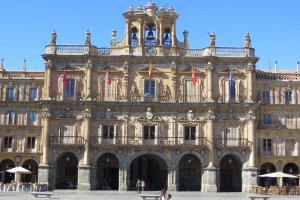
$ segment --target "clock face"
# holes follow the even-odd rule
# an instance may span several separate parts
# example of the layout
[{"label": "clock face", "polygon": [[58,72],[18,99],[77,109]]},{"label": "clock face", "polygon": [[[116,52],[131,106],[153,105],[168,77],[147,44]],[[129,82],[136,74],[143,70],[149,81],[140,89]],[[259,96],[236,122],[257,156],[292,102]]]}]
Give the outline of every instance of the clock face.
[{"label": "clock face", "polygon": [[146,54],[150,56],[152,56],[156,54],[156,50],[151,47],[150,47],[146,49]]}]

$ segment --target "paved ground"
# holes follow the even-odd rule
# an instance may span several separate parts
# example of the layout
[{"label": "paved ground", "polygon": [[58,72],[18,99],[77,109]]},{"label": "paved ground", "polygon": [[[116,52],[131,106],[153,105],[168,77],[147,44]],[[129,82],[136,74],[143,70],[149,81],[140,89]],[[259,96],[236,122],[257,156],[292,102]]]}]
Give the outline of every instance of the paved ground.
[{"label": "paved ground", "polygon": [[[65,190],[55,190],[53,195],[50,199],[71,200],[130,200],[143,200],[138,196],[137,192],[131,191],[122,192],[114,191],[87,191]],[[172,195],[172,200],[241,200],[248,200],[247,196],[254,194],[236,193],[213,193],[191,192],[170,192]],[[36,199],[30,193],[26,192],[0,192],[0,200],[23,200],[23,199],[27,200]],[[271,195],[271,199],[290,200],[299,200],[300,196],[277,196]],[[149,191],[144,193],[151,194],[159,194],[159,192]],[[37,197],[42,200],[48,198],[40,196],[42,197]]]}]

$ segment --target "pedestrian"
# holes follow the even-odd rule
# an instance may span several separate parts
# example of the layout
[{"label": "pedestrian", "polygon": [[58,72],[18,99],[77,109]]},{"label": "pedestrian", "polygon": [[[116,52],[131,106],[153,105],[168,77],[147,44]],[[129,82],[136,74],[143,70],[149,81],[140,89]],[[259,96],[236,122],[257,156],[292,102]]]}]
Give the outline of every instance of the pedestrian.
[{"label": "pedestrian", "polygon": [[139,178],[136,183],[136,186],[138,193],[141,193],[141,181]]},{"label": "pedestrian", "polygon": [[160,200],[166,200],[167,199],[166,196],[166,192],[165,188],[163,188],[160,193]]},{"label": "pedestrian", "polygon": [[172,194],[168,194],[167,196],[167,200],[170,200],[172,196],[170,195]]},{"label": "pedestrian", "polygon": [[142,191],[146,190],[145,189],[145,182],[143,178],[141,182]]}]

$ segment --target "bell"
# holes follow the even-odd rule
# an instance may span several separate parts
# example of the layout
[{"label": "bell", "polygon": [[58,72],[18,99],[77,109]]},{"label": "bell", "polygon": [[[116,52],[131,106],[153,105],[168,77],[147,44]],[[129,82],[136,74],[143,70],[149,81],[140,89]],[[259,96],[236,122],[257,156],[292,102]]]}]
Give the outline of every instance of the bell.
[{"label": "bell", "polygon": [[147,38],[147,40],[154,40],[156,38],[154,38],[152,30],[149,30]]},{"label": "bell", "polygon": [[169,40],[169,34],[167,33],[165,33],[165,39],[164,37],[165,40]]},{"label": "bell", "polygon": [[136,40],[137,38],[136,34],[137,33],[133,32],[132,39]]}]

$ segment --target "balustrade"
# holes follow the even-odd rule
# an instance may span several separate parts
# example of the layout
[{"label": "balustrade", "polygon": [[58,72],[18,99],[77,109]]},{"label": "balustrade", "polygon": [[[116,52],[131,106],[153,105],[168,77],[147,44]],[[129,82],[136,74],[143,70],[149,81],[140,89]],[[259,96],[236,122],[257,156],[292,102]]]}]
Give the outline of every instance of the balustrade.
[{"label": "balustrade", "polygon": [[51,136],[51,144],[54,145],[83,145],[87,142],[86,141],[83,137],[79,136]]},{"label": "balustrade", "polygon": [[264,149],[261,146],[259,154],[261,156],[300,156],[300,148],[292,148],[278,147],[274,147],[268,150]]}]

